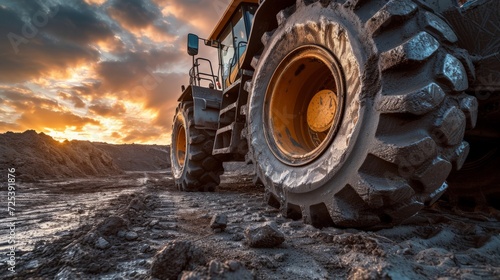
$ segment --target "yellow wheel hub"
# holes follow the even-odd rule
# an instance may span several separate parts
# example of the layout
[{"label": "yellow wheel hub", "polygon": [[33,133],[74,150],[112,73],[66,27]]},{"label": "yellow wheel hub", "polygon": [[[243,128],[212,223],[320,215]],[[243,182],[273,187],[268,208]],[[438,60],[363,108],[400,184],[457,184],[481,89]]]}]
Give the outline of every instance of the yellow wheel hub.
[{"label": "yellow wheel hub", "polygon": [[325,132],[332,126],[337,108],[337,97],[333,91],[329,90],[322,90],[315,94],[309,104],[307,111],[307,122],[311,130],[315,132]]}]

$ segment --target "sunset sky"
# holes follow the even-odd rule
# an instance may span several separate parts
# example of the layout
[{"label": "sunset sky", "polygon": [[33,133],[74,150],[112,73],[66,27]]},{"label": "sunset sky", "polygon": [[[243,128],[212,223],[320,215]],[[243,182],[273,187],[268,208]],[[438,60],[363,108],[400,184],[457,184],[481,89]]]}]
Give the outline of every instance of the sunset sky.
[{"label": "sunset sky", "polygon": [[0,100],[0,133],[8,131],[20,132],[30,129],[45,133],[59,140],[72,139],[120,143],[170,144],[171,123],[182,84],[188,84],[188,71],[191,65],[191,59],[186,53],[186,37],[188,33],[195,33],[203,37],[208,35],[230,1],[225,0],[9,0],[0,1]]}]

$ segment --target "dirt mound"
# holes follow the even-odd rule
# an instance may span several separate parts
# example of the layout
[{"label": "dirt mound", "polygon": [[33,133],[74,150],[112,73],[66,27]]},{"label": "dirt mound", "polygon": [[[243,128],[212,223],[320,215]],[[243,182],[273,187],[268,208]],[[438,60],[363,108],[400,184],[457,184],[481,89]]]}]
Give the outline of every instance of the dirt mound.
[{"label": "dirt mound", "polygon": [[62,143],[55,140],[49,136],[43,133],[37,134],[34,130],[29,130],[23,133],[15,133],[9,132],[0,135],[0,169],[15,168],[17,178],[26,182],[48,179],[69,178],[78,178],[90,176],[101,176],[122,174],[122,170],[115,164],[112,158],[105,152],[95,147],[91,142],[85,141],[66,141]]},{"label": "dirt mound", "polygon": [[117,166],[126,171],[152,171],[170,168],[170,155],[168,146],[156,145],[143,145],[133,144],[115,145],[104,143],[92,143],[98,148],[108,153],[113,159]]}]

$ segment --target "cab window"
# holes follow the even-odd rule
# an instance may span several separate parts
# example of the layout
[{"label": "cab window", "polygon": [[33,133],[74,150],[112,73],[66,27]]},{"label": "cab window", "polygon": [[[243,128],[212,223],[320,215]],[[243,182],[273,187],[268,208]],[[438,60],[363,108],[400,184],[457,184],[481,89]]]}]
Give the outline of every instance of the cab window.
[{"label": "cab window", "polygon": [[230,72],[231,65],[234,55],[234,49],[232,31],[230,27],[229,27],[223,32],[222,36],[221,47],[222,70],[222,79],[225,85],[227,79],[228,79]]},{"label": "cab window", "polygon": [[243,60],[247,46],[249,33],[257,6],[252,6],[242,5],[233,16],[232,20],[221,35],[221,48],[222,70],[222,80],[225,88],[235,82],[239,77],[239,69]]}]

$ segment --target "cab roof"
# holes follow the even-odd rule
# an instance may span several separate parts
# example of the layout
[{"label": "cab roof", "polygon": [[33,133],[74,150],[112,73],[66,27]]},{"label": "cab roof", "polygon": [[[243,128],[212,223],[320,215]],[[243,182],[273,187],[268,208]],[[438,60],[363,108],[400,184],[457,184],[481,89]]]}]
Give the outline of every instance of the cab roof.
[{"label": "cab roof", "polygon": [[230,21],[233,14],[240,4],[245,3],[247,3],[258,4],[259,0],[232,0],[231,2],[213,30],[208,39],[211,40],[216,40],[226,26],[229,21]]}]

